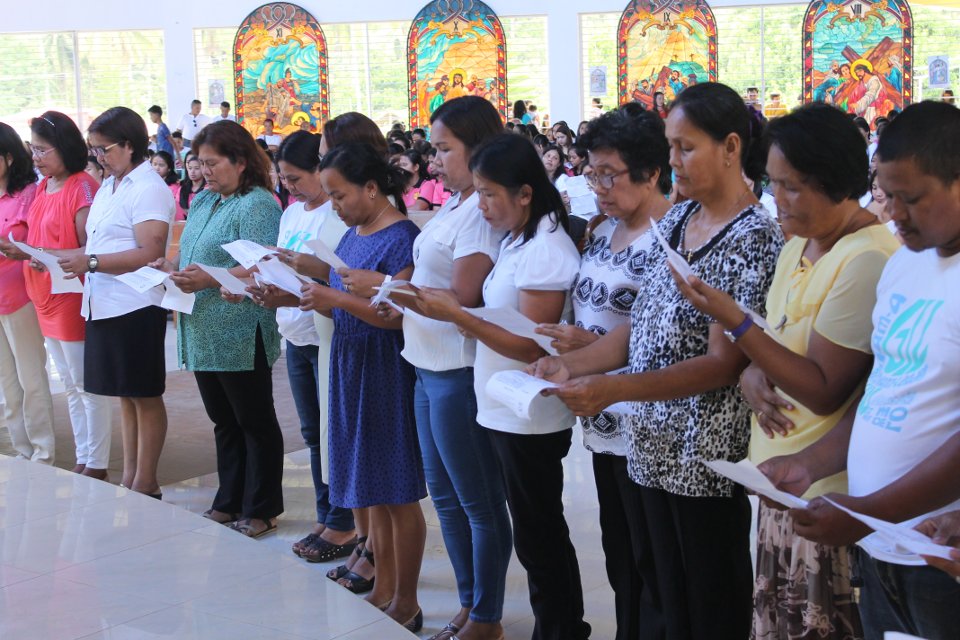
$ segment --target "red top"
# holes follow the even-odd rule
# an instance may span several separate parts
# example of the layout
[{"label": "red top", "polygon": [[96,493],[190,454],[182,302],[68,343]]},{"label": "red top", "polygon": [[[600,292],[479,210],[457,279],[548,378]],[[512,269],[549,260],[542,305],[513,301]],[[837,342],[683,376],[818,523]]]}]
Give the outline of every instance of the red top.
[{"label": "red top", "polygon": [[[0,235],[5,241],[12,233],[13,239],[23,242],[27,236],[27,216],[29,208],[34,199],[37,188],[35,184],[30,184],[16,194],[0,194]],[[21,262],[0,255],[0,315],[9,315],[22,308],[29,300],[25,286]]]},{"label": "red top", "polygon": [[[71,249],[80,247],[76,226],[76,215],[79,210],[91,206],[98,186],[95,180],[85,172],[81,171],[69,177],[59,192],[50,194],[46,190],[49,178],[45,178],[37,189],[36,196],[29,210],[27,243],[36,247],[58,249]],[[38,272],[25,263],[23,269],[27,291],[36,308],[41,331],[45,337],[66,341],[84,341],[84,321],[80,311],[82,293],[51,294],[50,275],[45,272]]]}]

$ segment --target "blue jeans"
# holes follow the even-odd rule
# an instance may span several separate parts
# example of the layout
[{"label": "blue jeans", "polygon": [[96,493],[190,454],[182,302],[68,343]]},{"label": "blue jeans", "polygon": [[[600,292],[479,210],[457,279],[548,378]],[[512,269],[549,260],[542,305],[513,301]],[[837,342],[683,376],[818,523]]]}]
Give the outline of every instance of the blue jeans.
[{"label": "blue jeans", "polygon": [[908,566],[892,564],[876,560],[860,549],[858,565],[863,582],[859,607],[866,640],[881,640],[885,631],[897,631],[933,640],[954,640],[960,633],[960,585],[944,572],[930,566]]},{"label": "blue jeans", "polygon": [[323,479],[321,461],[321,423],[323,416],[320,407],[318,393],[318,347],[314,345],[298,346],[286,341],[286,357],[288,378],[295,405],[301,425],[301,433],[305,443],[310,451],[310,463],[316,498],[317,522],[337,531],[350,531],[354,529],[352,510],[330,505],[328,498],[329,490]]},{"label": "blue jeans", "polygon": [[487,431],[476,423],[477,408],[473,385],[473,369],[464,368],[450,371],[436,372],[418,369],[415,390],[415,413],[427,484],[437,512],[446,548],[454,569],[461,606],[472,609],[470,619],[482,623],[492,623],[501,621],[505,589],[505,579],[512,548],[512,534],[502,479]]}]

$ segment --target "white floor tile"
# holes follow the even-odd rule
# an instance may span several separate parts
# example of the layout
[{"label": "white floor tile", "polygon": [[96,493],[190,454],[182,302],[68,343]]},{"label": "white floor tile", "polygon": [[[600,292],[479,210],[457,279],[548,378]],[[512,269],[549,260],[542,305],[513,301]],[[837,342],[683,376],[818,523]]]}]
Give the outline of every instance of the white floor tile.
[{"label": "white floor tile", "polygon": [[88,636],[84,636],[81,640],[159,640],[163,639],[176,640],[192,639],[217,640],[304,640],[301,636],[287,635],[272,629],[246,624],[196,611],[185,607],[171,607],[120,625],[114,626]]}]

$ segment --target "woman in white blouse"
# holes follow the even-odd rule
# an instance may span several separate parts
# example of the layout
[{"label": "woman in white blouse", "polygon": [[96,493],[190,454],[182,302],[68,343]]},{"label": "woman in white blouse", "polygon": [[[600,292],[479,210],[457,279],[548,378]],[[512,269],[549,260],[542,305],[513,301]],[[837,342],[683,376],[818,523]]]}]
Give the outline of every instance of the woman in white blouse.
[{"label": "woman in white blouse", "polygon": [[[520,561],[527,571],[531,603],[536,621],[533,638],[582,640],[589,637],[590,627],[583,619],[583,599],[576,554],[570,539],[562,502],[563,475],[562,462],[570,447],[574,417],[557,399],[547,399],[528,420],[487,396],[486,384],[495,372],[520,369],[545,353],[534,341],[513,334],[464,310],[456,296],[446,290],[423,288],[419,294],[419,307],[427,316],[455,323],[461,331],[478,339],[474,373],[478,409],[477,422],[487,428],[501,468],[514,527],[514,544]],[[515,309],[535,322],[555,323],[570,316],[570,289],[579,268],[579,254],[566,232],[567,218],[559,194],[550,182],[532,144],[517,135],[501,134],[476,151],[470,161],[480,212],[493,229],[506,233],[495,265],[483,284],[483,302],[486,307]]]},{"label": "woman in white blouse", "polygon": [[141,294],[115,277],[136,270],[165,255],[169,226],[175,214],[174,197],[162,178],[145,162],[148,140],[146,125],[140,115],[125,107],[113,107],[94,119],[89,129],[89,144],[108,174],[94,200],[86,223],[87,247],[62,253],[60,263],[68,274],[86,274],[81,312],[86,320],[86,347],[84,357],[84,385],[87,393],[121,398],[121,422],[124,451],[122,485],[159,499],[161,495],[156,473],[167,429],[167,418],[162,396],[165,389],[165,351],[166,311],[159,306],[164,293],[160,286]]}]

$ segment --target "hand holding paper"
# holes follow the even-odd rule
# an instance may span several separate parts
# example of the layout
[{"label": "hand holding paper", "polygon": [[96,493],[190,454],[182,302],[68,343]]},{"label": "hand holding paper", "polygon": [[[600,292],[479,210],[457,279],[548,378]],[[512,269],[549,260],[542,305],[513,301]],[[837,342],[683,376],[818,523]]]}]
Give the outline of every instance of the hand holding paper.
[{"label": "hand holding paper", "polygon": [[488,381],[485,388],[487,395],[510,408],[519,418],[530,419],[532,410],[537,402],[547,400],[540,394],[543,390],[557,387],[554,383],[528,375],[522,371],[514,370],[506,370],[495,373]]},{"label": "hand holding paper", "polygon": [[488,307],[474,308],[463,307],[465,311],[486,321],[496,325],[516,335],[533,340],[550,355],[557,355],[556,349],[551,346],[552,338],[536,333],[537,324],[516,310],[510,307],[500,307],[492,308]]},{"label": "hand holding paper", "polygon": [[313,239],[305,243],[305,246],[311,249],[319,259],[328,264],[335,270],[346,269],[350,267],[338,256],[320,239]]},{"label": "hand holding paper", "polygon": [[248,270],[266,257],[275,252],[257,243],[243,239],[238,240],[222,245],[222,248],[228,252],[237,262]]},{"label": "hand holding paper", "polygon": [[83,293],[83,283],[77,278],[67,278],[66,274],[60,265],[58,257],[49,253],[41,251],[25,243],[14,240],[11,232],[9,239],[18,249],[43,265],[50,274],[51,280],[51,293],[55,294],[70,293]]},{"label": "hand holding paper", "polygon": [[161,286],[168,277],[168,274],[160,270],[147,266],[145,266],[135,271],[117,275],[116,279],[142,294],[157,286]]},{"label": "hand holding paper", "polygon": [[791,508],[805,508],[808,504],[806,500],[777,489],[767,477],[749,460],[745,459],[737,463],[721,460],[705,461],[704,464],[721,475],[753,491],[778,503]]},{"label": "hand holding paper", "polygon": [[232,274],[225,268],[211,266],[207,265],[197,264],[196,266],[208,274],[218,283],[232,294],[237,295],[243,295],[249,297],[249,295],[246,291],[246,284],[238,278]]}]

